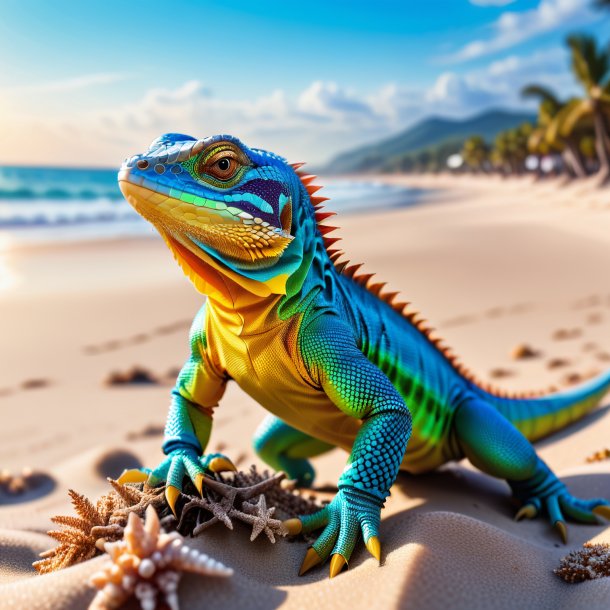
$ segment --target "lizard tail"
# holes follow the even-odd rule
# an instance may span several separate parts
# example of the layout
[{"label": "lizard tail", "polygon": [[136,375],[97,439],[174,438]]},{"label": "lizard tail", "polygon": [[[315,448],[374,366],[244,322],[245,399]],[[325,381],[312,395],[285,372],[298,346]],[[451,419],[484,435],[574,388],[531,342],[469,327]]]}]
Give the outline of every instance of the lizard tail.
[{"label": "lizard tail", "polygon": [[534,398],[513,398],[497,396],[480,388],[475,389],[477,393],[488,402],[493,405],[531,441],[537,440],[553,433],[565,427],[581,418],[600,404],[603,398],[610,388],[610,369],[600,375],[587,382],[566,390]]}]

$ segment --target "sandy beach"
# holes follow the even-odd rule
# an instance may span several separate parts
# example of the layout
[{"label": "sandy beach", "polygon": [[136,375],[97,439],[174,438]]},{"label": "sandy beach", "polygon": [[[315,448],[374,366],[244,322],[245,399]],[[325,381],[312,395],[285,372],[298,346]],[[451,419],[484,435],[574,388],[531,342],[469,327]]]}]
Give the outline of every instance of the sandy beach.
[{"label": "sandy beach", "polygon": [[[67,491],[70,487],[94,499],[108,490],[106,476],[117,476],[126,467],[158,464],[170,388],[188,350],[188,327],[203,299],[185,278],[159,237],[20,249],[0,249],[0,468],[16,473],[28,466],[38,473],[27,491],[13,495],[0,491],[0,609],[85,608],[95,593],[86,580],[99,566],[100,558],[48,575],[38,576],[30,564],[54,542],[46,534],[53,514],[72,514]],[[431,191],[425,203],[411,208],[385,210],[339,215],[343,249],[418,308],[479,378],[511,390],[542,389],[552,384],[565,387],[610,366],[610,191],[596,189],[590,181],[572,183],[479,176],[436,176],[382,177]],[[187,575],[178,589],[182,608],[296,608],[331,607],[370,608],[608,608],[610,578],[569,586],[552,573],[562,557],[591,539],[610,541],[610,526],[569,524],[569,545],[563,546],[545,519],[515,523],[507,485],[462,462],[423,476],[400,475],[382,514],[382,567],[359,545],[346,572],[330,582],[327,566],[297,577],[307,544],[260,539],[251,544],[245,531],[216,527],[191,543],[236,570],[230,582]],[[578,497],[610,496],[610,459],[588,464],[586,457],[610,446],[610,409],[603,407],[570,428],[537,444],[538,452]],[[236,386],[231,384],[217,412],[210,447],[221,449],[242,467],[260,463],[251,449],[250,436],[266,412]],[[315,460],[318,486],[335,485],[347,455],[338,450]],[[157,383],[113,387],[105,383],[111,373],[128,371],[136,365],[150,372]],[[515,361],[510,354],[519,345],[530,345],[536,356]]]}]

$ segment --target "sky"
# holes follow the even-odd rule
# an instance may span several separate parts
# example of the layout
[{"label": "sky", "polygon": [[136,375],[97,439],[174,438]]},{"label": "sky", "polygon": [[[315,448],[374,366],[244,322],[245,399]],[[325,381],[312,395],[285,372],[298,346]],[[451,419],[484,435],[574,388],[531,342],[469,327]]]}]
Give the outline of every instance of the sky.
[{"label": "sky", "polygon": [[58,0],[3,0],[0,6],[0,55],[3,59],[0,75],[0,164],[63,166],[67,165],[116,167],[124,157],[144,151],[152,140],[164,132],[179,132],[201,137],[218,133],[232,133],[249,145],[272,150],[293,161],[325,162],[338,152],[391,135],[430,115],[465,117],[489,108],[534,109],[533,103],[522,100],[518,91],[532,81],[554,88],[563,98],[580,92],[570,72],[564,37],[571,32],[590,33],[607,45],[610,41],[610,11],[594,10],[588,0],[391,0],[380,2],[354,0],[270,1],[145,0],[90,2]]}]

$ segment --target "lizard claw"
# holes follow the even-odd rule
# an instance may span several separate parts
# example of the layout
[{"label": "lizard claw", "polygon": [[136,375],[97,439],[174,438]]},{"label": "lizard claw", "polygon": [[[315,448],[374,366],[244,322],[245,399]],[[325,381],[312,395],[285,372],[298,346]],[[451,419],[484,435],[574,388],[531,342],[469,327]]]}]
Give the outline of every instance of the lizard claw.
[{"label": "lizard claw", "polygon": [[289,535],[297,535],[301,533],[303,526],[301,520],[297,518],[292,518],[282,522],[282,525],[286,530]]},{"label": "lizard claw", "polygon": [[596,516],[601,517],[607,520],[610,520],[610,506],[606,505],[599,505],[592,509],[592,511]]},{"label": "lizard claw", "polygon": [[125,469],[118,479],[118,483],[122,485],[126,483],[140,483],[148,481],[149,474],[139,469]]},{"label": "lizard claw", "polygon": [[203,497],[203,480],[205,475],[202,473],[198,473],[193,482],[198,491],[201,497],[202,495]]},{"label": "lizard claw", "polygon": [[166,499],[175,517],[177,517],[175,507],[177,500],[181,495],[181,491],[176,487],[171,485],[167,485],[165,492]]},{"label": "lizard claw", "polygon": [[365,545],[370,554],[380,563],[381,557],[381,547],[380,542],[378,536],[372,536],[366,541]]},{"label": "lizard claw", "polygon": [[339,574],[347,563],[346,559],[342,555],[337,553],[338,554],[333,554],[331,559],[329,577],[333,578]]},{"label": "lizard claw", "polygon": [[299,572],[299,576],[303,575],[312,568],[322,562],[323,560],[318,554],[313,547],[310,547],[307,552],[300,568]]},{"label": "lizard claw", "polygon": [[561,520],[559,520],[554,523],[554,528],[559,534],[564,544],[567,544],[568,536],[566,523]]},{"label": "lizard claw", "polygon": [[219,456],[211,459],[207,466],[210,471],[217,473],[227,471],[237,471],[236,466],[227,458],[223,456]]},{"label": "lizard claw", "polygon": [[537,516],[538,512],[537,508],[532,504],[528,503],[520,508],[516,514],[514,518],[515,521],[519,521],[524,518],[531,519],[535,518]]}]

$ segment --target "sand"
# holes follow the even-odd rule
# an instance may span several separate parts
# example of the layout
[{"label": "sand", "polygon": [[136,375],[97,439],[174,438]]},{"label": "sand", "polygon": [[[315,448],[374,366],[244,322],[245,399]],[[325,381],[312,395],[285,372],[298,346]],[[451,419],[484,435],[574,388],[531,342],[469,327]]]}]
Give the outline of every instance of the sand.
[{"label": "sand", "polygon": [[[108,490],[105,478],[137,464],[155,465],[161,457],[159,428],[164,422],[173,375],[187,354],[188,325],[202,300],[182,275],[159,238],[149,238],[16,250],[8,247],[0,253],[0,467],[17,472],[27,465],[41,473],[23,495],[0,495],[0,608],[85,608],[94,594],[85,581],[101,562],[99,558],[51,575],[37,576],[30,563],[54,542],[45,535],[53,514],[71,514],[66,489],[73,488],[94,498]],[[421,176],[387,178],[434,190],[425,206],[340,216],[342,243],[354,262],[361,262],[414,303],[478,375],[508,389],[542,388],[601,370],[610,364],[610,192],[595,190],[591,184],[490,177]],[[295,608],[327,606],[359,608],[608,608],[610,578],[568,586],[551,573],[561,557],[591,538],[610,541],[610,527],[569,524],[569,546],[562,546],[544,519],[515,523],[506,484],[482,474],[464,462],[422,476],[400,475],[384,511],[381,529],[383,560],[380,568],[363,548],[356,549],[348,571],[329,582],[327,565],[300,578],[296,574],[307,546],[303,543],[257,541],[251,544],[244,528],[229,532],[220,526],[191,543],[237,570],[230,582],[187,576],[180,585],[181,608]],[[586,457],[609,445],[610,409],[603,407],[573,427],[537,444],[538,451],[577,496],[610,496],[610,460],[587,464]],[[233,385],[218,408],[211,443],[245,466],[256,462],[249,438],[265,411]],[[158,377],[158,384],[108,387],[104,382],[112,371],[125,372],[137,364]],[[338,450],[315,460],[319,485],[334,485],[347,456]],[[533,347],[537,357],[514,361],[510,352],[521,343]]]}]

